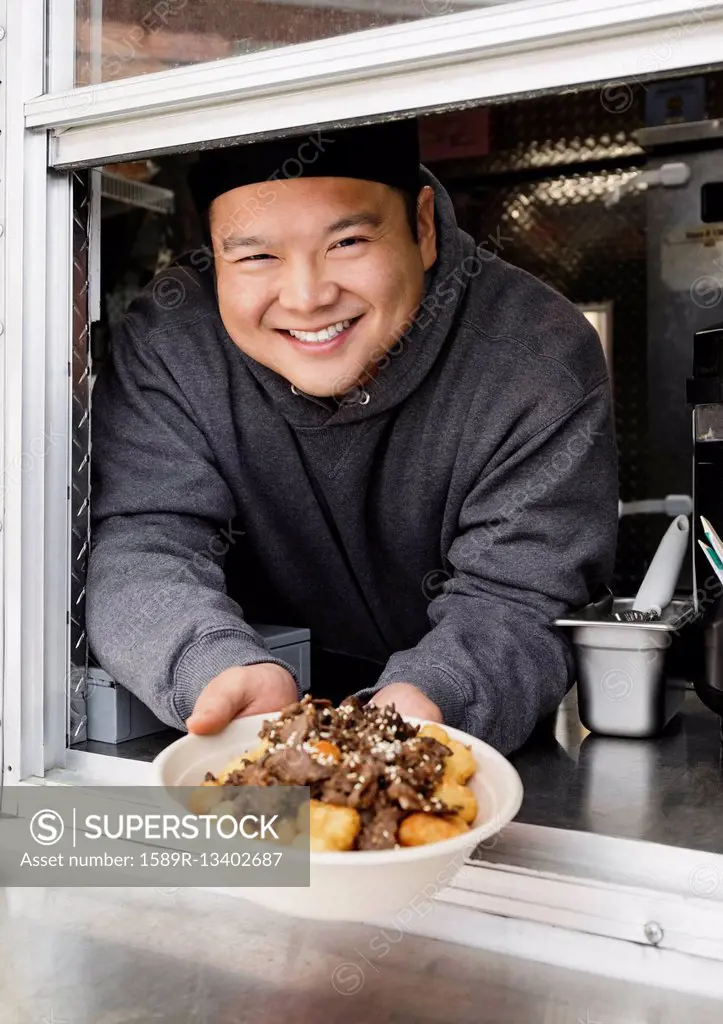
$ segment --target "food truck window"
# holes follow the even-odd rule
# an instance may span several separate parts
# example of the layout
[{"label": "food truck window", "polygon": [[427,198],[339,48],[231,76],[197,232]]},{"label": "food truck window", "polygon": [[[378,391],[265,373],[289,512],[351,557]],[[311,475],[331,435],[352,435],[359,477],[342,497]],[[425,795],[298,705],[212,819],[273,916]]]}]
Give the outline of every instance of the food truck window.
[{"label": "food truck window", "polygon": [[[644,189],[635,185],[649,158],[633,134],[644,125],[644,91],[639,90],[625,113],[607,109],[593,90],[435,114],[421,120],[423,160],[451,194],[460,226],[476,237],[498,239],[495,255],[540,277],[578,305],[598,332],[613,380],[622,497],[631,514],[622,515],[613,590],[618,598],[634,597],[668,520],[648,477],[648,403],[665,400],[648,389],[650,304],[660,299],[649,283],[649,206]],[[523,775],[527,795],[519,821],[637,839],[648,835],[678,846],[692,841],[680,818],[671,812],[671,781],[692,741],[714,750],[718,734],[718,718],[697,699],[691,678],[676,678],[673,664],[669,686],[682,690],[682,710],[668,728],[655,728],[647,738],[625,739],[593,732],[594,713],[581,722],[577,689],[513,759]],[[113,333],[130,301],[162,269],[184,252],[200,250],[203,240],[186,179],[197,156],[191,152],[107,165],[97,170],[94,179],[100,195],[100,258],[94,272],[99,275],[100,315],[91,334],[94,374],[112,349]],[[179,734],[156,721],[146,708],[93,663],[92,653],[85,687],[71,693],[71,741],[74,749],[147,760]],[[642,681],[624,673],[609,680],[601,699],[625,718],[626,700]],[[701,848],[710,849],[719,841],[717,825],[701,833]],[[711,74],[707,84],[714,105],[723,94],[720,77]],[[675,489],[684,497],[690,493],[690,480],[681,476]],[[713,770],[712,764],[698,768],[702,778]],[[79,486],[76,501],[86,498]]]},{"label": "food truck window", "polygon": [[[72,231],[72,288],[64,290],[71,340],[72,427],[67,608],[46,607],[45,630],[68,626],[68,657],[60,668],[47,656],[46,689],[56,691],[61,673],[67,694],[67,724],[20,690],[21,673],[5,682],[4,770],[17,770],[21,718],[34,724],[34,755],[22,775],[42,774],[44,735],[67,730],[69,764],[81,773],[82,755],[106,755],[94,761],[145,763],[174,736],[154,722],[95,663],[86,643],[83,602],[92,451],[88,414],[96,374],[112,349],[114,331],[128,303],[158,270],[201,241],[185,178],[199,148],[279,132],[298,133],[307,125],[355,123],[417,111],[422,115],[424,160],[450,193],[460,225],[477,238],[498,238],[497,256],[541,278],[580,307],[598,330],[612,373],[620,457],[621,519],[613,586],[616,598],[633,598],[673,515],[692,512],[690,411],[684,398],[694,334],[714,323],[722,289],[715,230],[700,228],[701,188],[720,175],[703,161],[718,158],[710,127],[723,113],[720,60],[723,19],[705,4],[647,24],[637,6],[602,0],[595,6],[563,0],[558,3],[470,5],[466,11],[431,4],[383,6],[405,28],[398,37],[364,35],[370,23],[344,21],[354,5],[312,5],[314,19],[295,23],[301,35],[269,40],[256,27],[243,34],[224,19],[217,31],[231,51],[204,49],[190,19],[191,5],[156,5],[154,21],[128,39],[123,53],[104,48],[135,15],[133,5],[86,3],[80,10],[68,79],[48,72],[55,94],[27,96],[25,123],[43,143],[49,134],[48,223]],[[577,690],[514,757],[527,791],[519,822],[565,832],[651,840],[710,853],[723,852],[720,778],[716,778],[721,724],[704,686],[698,687],[704,642],[676,618],[663,689],[646,705],[652,735],[610,736],[598,728],[601,708],[621,726],[638,710],[639,677],[629,670],[604,676],[601,704],[579,706]],[[659,166],[672,160],[669,141],[660,151],[643,136],[688,118],[708,124],[700,154],[688,136],[676,161],[688,170],[668,189]],[[284,90],[271,74],[249,87],[233,60],[213,63],[241,47],[278,47]],[[704,65],[703,85],[679,92],[697,102],[650,102],[657,82],[690,75]],[[316,83],[336,32],[351,32],[336,79]],[[313,39],[318,63],[309,59],[293,68],[282,63],[302,38]],[[678,597],[689,599],[696,581],[684,564]],[[26,617],[22,643],[30,647],[37,622]],[[388,42],[395,73],[387,75],[380,39]],[[5,637],[20,651],[20,617]],[[603,85],[614,54],[622,77]],[[51,291],[57,298],[61,271],[50,266]],[[5,536],[22,540],[18,516]],[[161,59],[172,73],[151,77]],[[47,511],[65,515],[64,506],[47,501]],[[68,351],[51,368],[64,374]],[[449,39],[449,53],[426,51]],[[64,330],[62,319],[50,325],[52,338]],[[434,15],[434,37],[420,33]],[[31,668],[43,667],[41,647]],[[60,95],[74,81],[83,88]],[[553,36],[553,46],[532,36]],[[192,77],[203,64],[203,82]]]}]

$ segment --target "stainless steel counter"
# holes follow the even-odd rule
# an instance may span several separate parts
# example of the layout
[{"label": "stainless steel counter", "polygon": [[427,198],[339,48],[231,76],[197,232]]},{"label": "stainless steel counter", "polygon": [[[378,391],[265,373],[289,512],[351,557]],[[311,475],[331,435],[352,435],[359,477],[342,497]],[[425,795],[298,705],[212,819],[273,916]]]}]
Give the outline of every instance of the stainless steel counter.
[{"label": "stainless steel counter", "polygon": [[579,721],[575,692],[570,693],[559,710],[553,729],[541,733],[512,758],[525,784],[525,800],[517,820],[525,823],[642,840],[723,854],[723,765],[721,741],[721,720],[703,705],[692,690],[686,693],[682,711],[656,739],[615,739],[588,734]]},{"label": "stainless steel counter", "polygon": [[[524,781],[525,797],[518,822],[649,841],[723,854],[723,763],[721,743],[721,720],[706,708],[691,690],[686,694],[682,711],[660,737],[649,740],[629,739],[619,740],[585,734],[577,713],[576,693],[571,691],[554,719],[512,758]],[[149,760],[181,733],[170,730],[116,747],[97,743],[85,743],[78,749]]]},{"label": "stainless steel counter", "polygon": [[677,1024],[685,1019],[701,1024],[719,1024],[721,1003],[517,960],[412,935],[389,935],[388,952],[369,959],[370,948],[383,949],[384,933],[367,926],[321,925],[272,916],[240,900],[208,892],[105,889],[11,889],[0,892],[0,1021],[4,1024],[291,1024],[406,1024],[534,1024]]}]

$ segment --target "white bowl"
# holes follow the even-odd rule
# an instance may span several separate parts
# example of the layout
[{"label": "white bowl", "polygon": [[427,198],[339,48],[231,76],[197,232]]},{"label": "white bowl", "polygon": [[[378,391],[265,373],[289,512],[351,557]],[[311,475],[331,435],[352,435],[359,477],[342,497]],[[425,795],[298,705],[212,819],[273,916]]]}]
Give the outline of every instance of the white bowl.
[{"label": "white bowl", "polygon": [[[429,845],[388,850],[310,853],[310,885],[306,887],[238,887],[235,892],[260,905],[298,917],[355,922],[383,920],[406,907],[415,908],[415,897],[420,903],[449,885],[474,847],[495,834],[515,817],[522,803],[523,787],[517,771],[501,754],[483,741],[445,725],[448,736],[470,746],[478,769],[468,784],[478,801],[478,814],[468,833]],[[207,771],[217,774],[233,759],[256,746],[262,723],[276,717],[275,713],[235,719],[220,733],[209,735],[187,734],[162,751],[153,762],[153,784],[164,788],[199,785]],[[406,720],[420,726],[429,723],[411,717]]]}]

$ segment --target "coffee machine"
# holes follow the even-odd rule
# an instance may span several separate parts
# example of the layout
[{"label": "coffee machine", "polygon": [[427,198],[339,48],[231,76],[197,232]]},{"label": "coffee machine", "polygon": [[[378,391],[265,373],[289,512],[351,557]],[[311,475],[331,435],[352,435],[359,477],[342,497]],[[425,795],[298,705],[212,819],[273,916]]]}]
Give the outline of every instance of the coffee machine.
[{"label": "coffee machine", "polygon": [[693,374],[687,381],[687,404],[692,407],[693,444],[693,581],[696,618],[692,625],[693,643],[688,652],[692,659],[692,678],[699,697],[714,712],[723,717],[723,585],[698,543],[699,539],[706,543],[700,517],[705,517],[717,531],[723,531],[723,323],[695,332],[693,344]]}]

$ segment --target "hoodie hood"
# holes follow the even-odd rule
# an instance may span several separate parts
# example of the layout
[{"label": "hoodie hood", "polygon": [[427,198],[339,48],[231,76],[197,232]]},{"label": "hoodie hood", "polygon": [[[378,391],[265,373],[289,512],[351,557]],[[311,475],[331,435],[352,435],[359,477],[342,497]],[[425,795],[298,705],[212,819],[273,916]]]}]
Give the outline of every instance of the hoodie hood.
[{"label": "hoodie hood", "polygon": [[219,328],[228,342],[287,421],[297,427],[329,426],[367,420],[397,405],[413,393],[431,369],[449,335],[467,283],[461,263],[474,251],[474,241],[458,228],[451,198],[441,184],[425,167],[420,166],[421,184],[434,188],[437,240],[437,259],[426,275],[425,295],[417,310],[410,316],[406,330],[384,356],[379,356],[377,373],[366,385],[353,388],[344,396],[321,398],[307,395],[293,388],[287,379],[243,353],[227,334],[219,316]]}]

